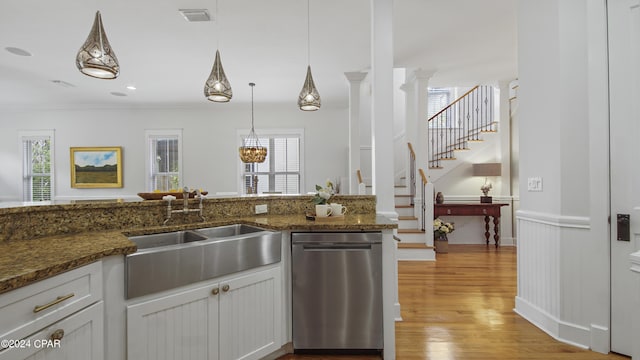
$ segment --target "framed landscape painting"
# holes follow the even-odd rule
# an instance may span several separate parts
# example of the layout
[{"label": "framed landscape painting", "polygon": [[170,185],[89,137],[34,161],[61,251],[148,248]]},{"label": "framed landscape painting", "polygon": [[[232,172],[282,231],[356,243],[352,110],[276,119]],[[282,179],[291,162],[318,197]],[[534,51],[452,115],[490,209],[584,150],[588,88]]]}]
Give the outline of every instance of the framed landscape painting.
[{"label": "framed landscape painting", "polygon": [[70,147],[71,188],[118,188],[122,187],[122,162],[121,147]]}]

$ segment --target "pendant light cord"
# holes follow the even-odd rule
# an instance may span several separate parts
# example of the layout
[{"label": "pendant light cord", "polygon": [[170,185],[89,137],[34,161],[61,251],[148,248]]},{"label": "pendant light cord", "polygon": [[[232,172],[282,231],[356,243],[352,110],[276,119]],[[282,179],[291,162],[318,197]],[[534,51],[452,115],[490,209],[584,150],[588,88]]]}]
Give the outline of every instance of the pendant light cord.
[{"label": "pendant light cord", "polygon": [[215,23],[216,39],[217,43],[216,44],[217,49],[219,49],[219,37],[220,39],[219,32],[219,22],[220,16],[219,18],[218,0],[216,0],[215,4],[216,16]]},{"label": "pendant light cord", "polygon": [[308,42],[307,40],[308,48],[308,64],[310,67],[310,0],[307,0],[307,27],[308,27],[307,32]]},{"label": "pendant light cord", "polygon": [[252,126],[251,131],[254,132],[254,98],[253,89],[255,85],[255,83],[249,83],[249,84],[251,87],[251,116]]}]

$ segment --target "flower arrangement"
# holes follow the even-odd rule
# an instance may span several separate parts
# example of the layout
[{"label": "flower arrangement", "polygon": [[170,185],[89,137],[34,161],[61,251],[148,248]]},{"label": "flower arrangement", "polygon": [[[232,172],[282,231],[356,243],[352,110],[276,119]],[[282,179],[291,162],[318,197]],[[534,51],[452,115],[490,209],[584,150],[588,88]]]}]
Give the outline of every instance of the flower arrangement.
[{"label": "flower arrangement", "polygon": [[443,221],[438,218],[436,218],[433,223],[434,238],[437,238],[446,237],[447,234],[453,232],[455,229],[453,223],[447,223]]},{"label": "flower arrangement", "polygon": [[313,203],[317,205],[326,204],[328,203],[328,201],[335,192],[333,183],[327,179],[326,184],[325,182],[325,187],[318,185],[315,186],[317,192],[312,200]]}]

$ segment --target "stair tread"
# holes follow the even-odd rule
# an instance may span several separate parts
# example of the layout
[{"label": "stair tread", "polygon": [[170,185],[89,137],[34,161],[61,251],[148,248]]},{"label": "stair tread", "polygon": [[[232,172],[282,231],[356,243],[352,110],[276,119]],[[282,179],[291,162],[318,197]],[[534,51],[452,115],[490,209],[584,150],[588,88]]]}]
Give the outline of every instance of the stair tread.
[{"label": "stair tread", "polygon": [[436,170],[440,169],[444,169],[444,167],[438,166],[429,166],[429,169]]},{"label": "stair tread", "polygon": [[395,208],[414,208],[414,205],[395,205]]},{"label": "stair tread", "polygon": [[397,194],[393,196],[397,197],[412,197],[412,195],[408,194]]},{"label": "stair tread", "polygon": [[433,246],[429,246],[424,243],[409,243],[402,242],[398,243],[398,248],[409,249],[431,249],[435,248]]},{"label": "stair tread", "polygon": [[398,229],[398,234],[402,234],[400,233],[407,234],[420,234],[425,233],[425,231],[418,229]]},{"label": "stair tread", "polygon": [[418,218],[414,216],[399,216],[398,219],[401,220],[418,220]]}]

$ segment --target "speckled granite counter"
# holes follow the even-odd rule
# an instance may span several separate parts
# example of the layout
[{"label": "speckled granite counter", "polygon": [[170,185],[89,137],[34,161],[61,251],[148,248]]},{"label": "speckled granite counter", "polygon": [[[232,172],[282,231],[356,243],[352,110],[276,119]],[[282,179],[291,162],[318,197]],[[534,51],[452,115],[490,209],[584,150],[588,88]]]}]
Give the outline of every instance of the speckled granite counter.
[{"label": "speckled granite counter", "polygon": [[[222,201],[224,205],[237,205],[223,207],[224,214],[214,214],[204,222],[189,218],[181,219],[166,226],[161,225],[162,216],[152,215],[160,219],[149,224],[136,222],[131,219],[122,219],[117,215],[118,205],[128,209],[122,214],[155,212],[157,207],[162,208],[162,202],[155,201],[134,203],[115,204],[116,210],[104,204],[84,204],[67,208],[56,205],[47,211],[46,207],[37,207],[35,212],[30,212],[25,209],[0,209],[0,216],[20,214],[29,220],[23,226],[31,226],[35,223],[45,225],[54,218],[59,219],[71,216],[66,210],[76,215],[85,211],[93,215],[97,210],[106,215],[93,222],[90,215],[85,215],[81,221],[86,221],[87,225],[79,232],[69,233],[69,222],[58,224],[61,234],[35,237],[27,239],[18,237],[0,242],[0,293],[12,290],[98,260],[106,256],[131,254],[137,250],[135,244],[128,240],[127,236],[209,227],[231,224],[242,223],[279,231],[359,231],[393,229],[398,225],[384,217],[375,215],[375,197],[368,197],[355,197],[350,201],[363,201],[363,204],[352,205],[354,212],[337,221],[324,222],[308,220],[301,213],[289,214],[292,208],[280,207],[285,213],[262,215],[249,215],[247,210],[256,203],[256,199],[238,200],[234,203]],[[12,233],[2,233],[4,239],[8,239],[15,233],[29,233],[34,230],[24,229],[18,224],[5,222],[3,229],[11,229]],[[304,204],[297,204],[296,211],[304,210]],[[258,203],[263,203],[266,199],[259,199]],[[306,202],[308,198],[301,197]]]},{"label": "speckled granite counter", "polygon": [[0,244],[0,293],[24,286],[29,284],[93,262],[110,255],[125,255],[136,251],[136,245],[120,232],[111,231],[109,232],[97,232],[68,235],[61,235],[31,240],[14,241]]}]

